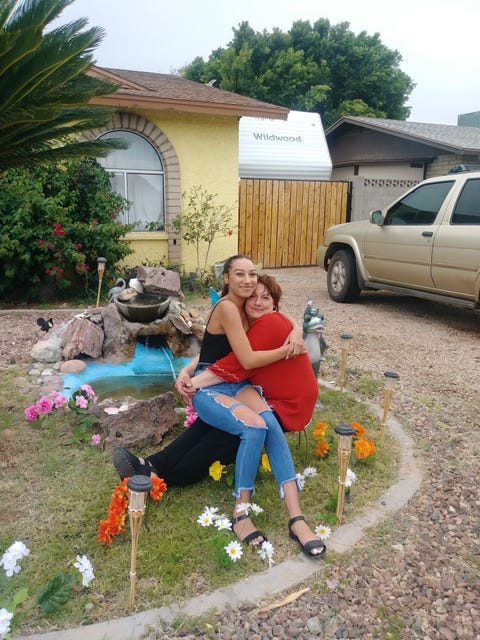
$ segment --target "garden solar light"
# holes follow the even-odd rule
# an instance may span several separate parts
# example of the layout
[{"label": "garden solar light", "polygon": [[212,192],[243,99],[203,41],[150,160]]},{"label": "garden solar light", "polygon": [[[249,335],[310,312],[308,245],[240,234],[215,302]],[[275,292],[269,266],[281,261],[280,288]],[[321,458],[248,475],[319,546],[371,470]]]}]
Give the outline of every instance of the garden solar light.
[{"label": "garden solar light", "polygon": [[341,524],[345,497],[345,485],[351,452],[352,442],[352,437],[355,433],[355,429],[349,424],[340,424],[335,427],[335,431],[339,437],[338,448],[339,474],[339,483],[337,504],[336,515],[338,524]]},{"label": "garden solar light", "polygon": [[134,475],[127,482],[127,486],[129,490],[129,499],[128,508],[131,536],[131,556],[130,579],[130,589],[129,610],[132,611],[134,606],[136,579],[136,559],[138,540],[141,526],[146,507],[147,494],[153,487],[153,483],[149,477],[140,475]]},{"label": "garden solar light", "polygon": [[99,279],[98,286],[98,291],[97,296],[96,307],[98,308],[99,304],[100,294],[104,271],[105,271],[105,267],[107,260],[103,257],[98,257],[97,259],[97,263],[98,281]]},{"label": "garden solar light", "polygon": [[342,333],[340,337],[342,342],[341,341],[342,346],[341,348],[342,356],[341,373],[341,377],[340,390],[343,392],[345,384],[346,369],[346,365],[349,347],[349,341],[354,337],[347,333]]},{"label": "garden solar light", "polygon": [[386,423],[392,399],[395,387],[399,379],[399,375],[397,373],[390,371],[384,372],[385,382],[384,393],[383,416],[381,426],[381,445],[383,446],[385,437]]}]

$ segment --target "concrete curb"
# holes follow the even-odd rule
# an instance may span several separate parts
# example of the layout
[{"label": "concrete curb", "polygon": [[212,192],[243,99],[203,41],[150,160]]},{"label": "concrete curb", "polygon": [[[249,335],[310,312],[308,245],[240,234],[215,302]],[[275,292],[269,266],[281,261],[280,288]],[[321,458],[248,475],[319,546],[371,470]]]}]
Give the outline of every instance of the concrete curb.
[{"label": "concrete curb", "polygon": [[[195,617],[227,608],[234,608],[243,603],[253,603],[258,604],[261,599],[290,589],[314,575],[323,571],[322,563],[300,555],[295,559],[288,560],[265,571],[233,585],[189,600],[180,605],[166,606],[121,618],[86,626],[53,632],[23,636],[14,636],[14,640],[118,640],[142,640],[147,632],[149,626],[155,627],[161,621],[169,623],[180,617]],[[328,549],[343,554],[350,550],[363,536],[365,530],[381,521],[385,516],[397,511],[404,506],[420,487],[423,477],[423,472],[414,454],[413,440],[406,434],[401,425],[394,417],[387,419],[387,427],[400,446],[400,457],[397,481],[373,504],[352,522],[339,527],[328,541]],[[369,405],[381,420],[384,411],[362,399],[360,401]],[[323,386],[332,388],[330,384],[320,381]]]}]

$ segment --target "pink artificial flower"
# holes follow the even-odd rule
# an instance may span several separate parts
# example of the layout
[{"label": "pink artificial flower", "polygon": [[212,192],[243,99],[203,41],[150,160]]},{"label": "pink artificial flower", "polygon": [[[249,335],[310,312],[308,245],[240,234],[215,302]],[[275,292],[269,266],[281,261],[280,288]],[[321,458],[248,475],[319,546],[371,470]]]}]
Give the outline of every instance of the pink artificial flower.
[{"label": "pink artificial flower", "polygon": [[76,396],[75,401],[76,406],[83,409],[87,409],[88,407],[88,401],[84,396],[80,395]]},{"label": "pink artificial flower", "polygon": [[52,399],[45,396],[43,396],[35,403],[35,407],[39,415],[40,414],[47,414],[51,413],[54,405]]},{"label": "pink artificial flower", "polygon": [[50,396],[53,402],[54,408],[58,409],[64,406],[68,403],[68,399],[59,392],[55,391],[53,392],[52,392]]},{"label": "pink artificial flower", "polygon": [[92,446],[96,446],[100,443],[101,439],[101,438],[100,434],[94,433],[96,434],[92,434],[91,443]]},{"label": "pink artificial flower", "polygon": [[96,404],[98,398],[97,397],[92,387],[88,384],[85,384],[81,386],[81,390],[85,392],[87,394],[88,398],[92,399],[93,404]]},{"label": "pink artificial flower", "polygon": [[24,414],[27,421],[36,421],[38,417],[38,413],[36,408],[33,404],[25,409]]},{"label": "pink artificial flower", "polygon": [[183,424],[187,427],[194,423],[198,416],[196,412],[192,407],[188,406],[187,406],[185,411],[186,415],[186,416],[185,420]]}]

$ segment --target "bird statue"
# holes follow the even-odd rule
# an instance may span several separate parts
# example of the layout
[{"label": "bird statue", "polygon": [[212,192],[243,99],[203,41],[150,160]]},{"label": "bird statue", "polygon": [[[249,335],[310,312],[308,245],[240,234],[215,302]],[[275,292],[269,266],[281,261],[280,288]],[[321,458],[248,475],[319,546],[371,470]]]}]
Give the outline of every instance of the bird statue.
[{"label": "bird statue", "polygon": [[108,296],[107,298],[109,303],[114,302],[115,298],[122,292],[126,289],[127,285],[125,280],[121,278],[119,278],[116,282],[114,287],[111,288],[108,292]]},{"label": "bird statue", "polygon": [[37,324],[43,332],[47,333],[53,326],[53,319],[51,318],[47,320],[45,318],[39,317],[36,321]]},{"label": "bird statue", "polygon": [[312,301],[308,301],[304,314],[303,321],[303,335],[308,355],[315,374],[318,377],[320,362],[326,359],[324,353],[328,346],[323,337],[323,331],[325,327],[324,315],[320,313],[319,309],[312,306]]}]

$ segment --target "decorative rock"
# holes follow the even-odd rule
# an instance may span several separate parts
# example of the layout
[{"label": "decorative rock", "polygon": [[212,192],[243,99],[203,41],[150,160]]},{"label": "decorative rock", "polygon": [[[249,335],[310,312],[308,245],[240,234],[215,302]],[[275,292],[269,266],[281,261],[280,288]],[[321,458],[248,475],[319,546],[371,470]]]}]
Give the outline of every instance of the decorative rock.
[{"label": "decorative rock", "polygon": [[[175,410],[175,397],[173,392],[167,392],[154,398],[138,401],[128,398],[128,407],[121,407],[126,403],[126,399],[118,401],[105,400],[95,406],[90,412],[99,418],[102,430],[105,435],[105,447],[109,449],[119,446],[129,449],[142,447],[146,445],[157,445],[162,441],[163,437],[179,420],[178,416]],[[107,413],[107,409],[114,407],[121,409],[115,414]]]},{"label": "decorative rock", "polygon": [[137,267],[137,278],[142,284],[145,292],[160,293],[169,296],[175,296],[183,300],[183,294],[181,290],[181,284],[178,272],[161,268],[150,267],[141,265]]},{"label": "decorative rock", "polygon": [[40,362],[54,363],[62,358],[62,353],[61,338],[52,335],[48,340],[41,340],[33,346],[31,353],[33,359]]},{"label": "decorative rock", "polygon": [[68,324],[63,337],[63,356],[67,359],[71,359],[82,354],[94,358],[99,358],[102,354],[102,349],[104,338],[104,333],[102,329],[84,316],[75,316]]},{"label": "decorative rock", "polygon": [[69,373],[73,373],[77,374],[82,372],[87,366],[85,362],[81,360],[78,359],[68,360],[60,364],[60,372],[63,374]]}]

